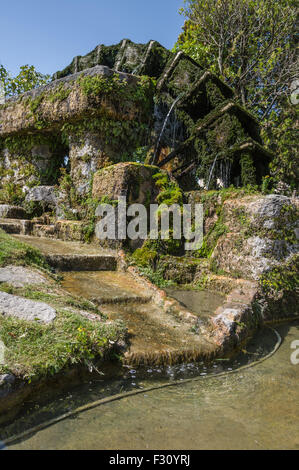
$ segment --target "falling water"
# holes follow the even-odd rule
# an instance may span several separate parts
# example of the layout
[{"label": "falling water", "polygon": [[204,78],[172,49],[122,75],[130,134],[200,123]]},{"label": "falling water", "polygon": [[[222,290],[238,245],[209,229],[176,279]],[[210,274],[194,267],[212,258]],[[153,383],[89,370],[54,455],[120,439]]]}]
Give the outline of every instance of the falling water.
[{"label": "falling water", "polygon": [[207,186],[207,190],[209,190],[210,183],[214,170],[218,156],[218,153],[215,158],[212,166],[210,172]]},{"label": "falling water", "polygon": [[220,168],[220,175],[223,186],[225,188],[229,187],[230,182],[231,166],[231,161],[229,160],[224,160],[226,161],[221,161]]},{"label": "falling water", "polygon": [[230,181],[231,165],[231,161],[229,160],[227,161],[226,162],[226,167],[225,165],[226,170],[225,175],[225,187],[229,187]]},{"label": "falling water", "polygon": [[174,108],[180,99],[182,98],[183,94],[180,94],[175,100],[172,104],[172,105],[164,121],[161,132],[158,139],[157,143],[153,160],[153,163],[155,163],[160,143],[165,130],[167,124],[170,116]]}]

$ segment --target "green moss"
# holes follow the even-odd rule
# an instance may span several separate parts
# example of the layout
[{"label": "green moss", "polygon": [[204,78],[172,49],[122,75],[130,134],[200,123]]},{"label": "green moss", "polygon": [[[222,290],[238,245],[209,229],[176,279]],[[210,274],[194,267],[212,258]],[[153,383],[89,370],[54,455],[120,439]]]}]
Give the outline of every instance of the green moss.
[{"label": "green moss", "polygon": [[157,199],[158,204],[165,204],[168,206],[175,204],[183,205],[183,194],[181,189],[178,184],[174,181],[170,181],[168,175],[165,173],[160,172],[152,176],[155,183],[160,189]]},{"label": "green moss", "polygon": [[29,105],[30,110],[33,115],[37,113],[37,111],[45,97],[45,95],[43,94],[41,94],[36,97],[37,98],[31,99],[25,104]]},{"label": "green moss", "polygon": [[7,181],[9,182],[2,183],[0,191],[0,201],[3,203],[15,205],[20,205],[24,202],[25,196],[22,190],[22,186],[18,184],[11,181]]},{"label": "green moss", "polygon": [[217,107],[225,101],[225,97],[219,88],[214,81],[210,79],[206,83],[206,91],[210,106],[213,108]]},{"label": "green moss", "polygon": [[278,266],[267,272],[262,276],[259,282],[264,292],[269,294],[273,293],[277,293],[281,291],[288,292],[294,292],[294,293],[298,290],[299,280],[299,255],[295,255],[286,263],[282,265]]},{"label": "green moss", "polygon": [[[60,135],[55,133],[51,134],[46,134],[40,133],[38,134],[15,135],[8,137],[3,140],[3,145],[13,157],[16,166],[15,170],[18,170],[19,176],[25,181],[27,186],[31,187],[41,184],[55,184],[58,179],[60,168],[63,164],[63,155],[65,155],[67,151],[65,144],[63,143]],[[43,158],[36,155],[32,156],[32,150],[36,147],[40,147],[41,146],[47,146],[51,155],[51,158],[45,170],[39,170],[39,160],[43,160]]]},{"label": "green moss", "polygon": [[155,85],[155,81],[151,78],[146,76],[139,77],[136,83],[130,83],[126,80],[120,78],[119,74],[115,74],[110,77],[100,75],[90,76],[81,76],[78,80],[79,85],[86,96],[90,97],[105,96],[107,97],[112,96],[114,100],[136,103],[142,103],[148,108],[151,104],[151,97],[152,97]]},{"label": "green moss", "polygon": [[5,266],[10,264],[21,265],[29,265],[41,267],[45,269],[50,270],[50,269],[40,251],[24,243],[20,242],[14,238],[8,235],[0,228],[0,266]]},{"label": "green moss", "polygon": [[136,250],[135,251],[132,256],[132,260],[140,267],[147,267],[145,268],[151,267],[153,268],[158,258],[158,252],[150,248],[146,245],[143,246],[143,247]]},{"label": "green moss", "polygon": [[215,248],[220,237],[229,232],[228,227],[224,224],[223,219],[223,215],[221,214],[214,226],[210,229],[207,235],[205,235],[201,249],[197,252],[197,256],[204,258],[210,258]]},{"label": "green moss", "polygon": [[72,91],[71,88],[66,88],[64,84],[60,84],[55,90],[54,92],[47,95],[47,100],[51,102],[52,103],[64,101],[66,99],[67,99],[71,92]]}]

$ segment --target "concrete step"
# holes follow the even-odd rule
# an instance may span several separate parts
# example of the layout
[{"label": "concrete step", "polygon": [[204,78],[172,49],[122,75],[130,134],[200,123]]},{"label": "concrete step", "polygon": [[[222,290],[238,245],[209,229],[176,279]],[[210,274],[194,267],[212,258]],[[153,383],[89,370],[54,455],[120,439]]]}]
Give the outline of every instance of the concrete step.
[{"label": "concrete step", "polygon": [[49,265],[60,271],[115,271],[117,268],[117,252],[112,250],[104,250],[98,246],[85,244],[78,242],[71,242],[48,238],[30,236],[16,235],[16,238],[20,241],[28,244],[40,250],[44,255]]},{"label": "concrete step", "polygon": [[4,230],[6,233],[11,234],[20,234],[22,230],[20,224],[12,222],[8,222],[0,221],[0,229]]},{"label": "concrete step", "polygon": [[32,224],[30,220],[24,219],[1,218],[0,218],[0,228],[6,232],[10,234],[21,234],[26,235],[31,233],[32,228]]},{"label": "concrete step", "polygon": [[32,234],[32,236],[42,237],[55,239],[57,236],[56,232],[55,231],[55,225],[53,224],[47,225],[35,223],[33,226],[31,234]]},{"label": "concrete step", "polygon": [[94,255],[76,254],[72,255],[66,254],[67,255],[57,254],[45,254],[45,257],[48,264],[59,271],[115,271],[117,268],[117,260],[116,256],[108,255]]},{"label": "concrete step", "polygon": [[73,272],[64,274],[63,287],[67,290],[81,297],[86,297],[101,306],[105,304],[109,305],[109,306],[121,304],[145,304],[151,301],[152,297],[151,293],[142,289],[138,283],[128,274],[114,271],[115,272]]},{"label": "concrete step", "polygon": [[124,363],[131,366],[172,364],[182,362],[192,362],[209,355],[213,346],[208,343],[201,335],[196,335],[192,332],[190,323],[183,321],[174,314],[170,313],[153,303],[152,293],[142,286],[127,272],[103,272],[99,273],[89,272],[84,273],[74,272],[64,274],[62,284],[65,290],[76,296],[83,297],[99,304],[100,311],[107,315],[110,320],[123,320],[128,328],[128,349],[124,357]]}]

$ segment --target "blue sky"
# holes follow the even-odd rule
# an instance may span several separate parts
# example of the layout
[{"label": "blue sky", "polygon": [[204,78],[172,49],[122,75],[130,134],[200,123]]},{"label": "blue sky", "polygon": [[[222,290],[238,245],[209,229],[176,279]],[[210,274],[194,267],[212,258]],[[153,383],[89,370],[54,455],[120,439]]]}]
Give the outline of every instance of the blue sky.
[{"label": "blue sky", "polygon": [[118,43],[121,39],[126,38],[142,43],[154,39],[158,41],[167,48],[172,48],[182,27],[184,18],[177,12],[182,5],[184,0],[37,0],[11,0],[7,2],[1,2],[0,17],[0,61],[13,75],[17,73],[19,66],[27,64],[34,65],[40,72],[53,74],[56,70],[64,68],[74,56],[85,54],[101,43],[108,45]]}]

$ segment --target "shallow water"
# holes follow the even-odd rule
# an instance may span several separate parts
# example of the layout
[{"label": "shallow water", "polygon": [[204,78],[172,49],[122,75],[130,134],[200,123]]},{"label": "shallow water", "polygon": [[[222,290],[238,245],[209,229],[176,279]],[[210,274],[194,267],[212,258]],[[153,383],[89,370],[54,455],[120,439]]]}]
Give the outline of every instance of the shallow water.
[{"label": "shallow water", "polygon": [[85,297],[90,300],[94,300],[100,303],[110,303],[125,302],[126,300],[143,299],[146,301],[149,297],[148,293],[142,289],[138,283],[131,277],[122,272],[108,271],[101,271],[97,272],[91,271],[79,272],[71,271],[73,272],[64,273],[63,277],[62,286],[67,290],[74,295]]},{"label": "shallow water", "polygon": [[[294,340],[299,340],[299,322],[288,325],[281,325],[276,328],[283,337],[283,344],[274,356],[248,369],[242,369],[232,374],[216,377],[203,376],[198,380],[177,386],[144,393],[100,406],[52,426],[9,448],[12,449],[203,449],[299,449],[299,392],[298,388],[299,366],[291,363],[290,357],[292,352],[291,345]],[[217,371],[233,369],[268,352],[274,344],[273,334],[262,332],[254,339],[252,347],[247,347],[248,353],[236,359],[232,364],[224,362],[208,366],[191,364],[174,368],[147,370],[147,375],[139,378],[137,372],[127,368],[127,378],[114,383],[92,382],[81,387],[52,403],[53,410],[60,403],[61,410],[70,409],[108,394],[118,393],[120,389],[140,388],[174,379],[178,380],[200,374],[209,374],[213,369]]]},{"label": "shallow water", "polygon": [[[123,320],[128,328],[129,338],[129,349],[126,357],[128,362],[132,364],[164,362],[172,363],[181,361],[183,356],[189,360],[194,360],[204,352],[208,353],[212,346],[203,338],[193,333],[190,324],[183,323],[151,302],[151,294],[140,286],[131,276],[125,273],[117,272],[70,272],[64,274],[62,285],[67,291],[74,295],[81,296],[98,303],[102,312],[106,314],[112,320]],[[215,305],[219,306],[223,298],[215,294],[209,293],[209,302],[206,301],[205,311],[211,314]],[[201,302],[206,300],[201,297]]]},{"label": "shallow water", "polygon": [[39,237],[24,235],[14,235],[15,238],[24,243],[29,244],[40,250],[43,254],[68,255],[80,254],[83,255],[106,255],[115,254],[114,250],[104,249],[95,245],[86,244],[78,242],[57,240],[58,239],[50,239],[43,237]]},{"label": "shallow water", "polygon": [[174,298],[180,302],[188,309],[202,317],[207,317],[211,316],[218,307],[224,302],[225,296],[222,295],[215,292],[210,292],[205,290],[199,291],[188,290],[168,288],[167,287],[166,291],[168,295]]}]

